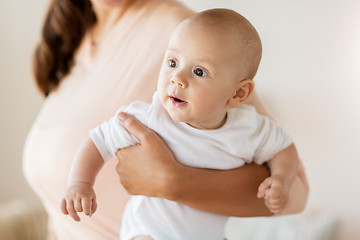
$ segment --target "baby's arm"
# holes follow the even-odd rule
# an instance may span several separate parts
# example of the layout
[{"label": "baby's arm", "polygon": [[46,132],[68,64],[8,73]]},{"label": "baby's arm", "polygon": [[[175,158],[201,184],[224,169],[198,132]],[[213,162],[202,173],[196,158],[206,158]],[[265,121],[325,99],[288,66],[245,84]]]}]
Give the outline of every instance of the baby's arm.
[{"label": "baby's arm", "polygon": [[80,212],[84,212],[86,216],[91,216],[96,210],[97,205],[95,193],[93,189],[93,185],[97,174],[103,165],[104,162],[98,150],[89,136],[82,144],[78,150],[73,161],[70,173],[67,187],[62,196],[61,205],[61,209],[64,214],[68,214],[76,221],[81,221],[77,213]]},{"label": "baby's arm", "polygon": [[298,174],[299,160],[296,148],[294,144],[292,144],[285,150],[289,153],[286,155],[282,154],[278,154],[273,157],[268,163],[269,169],[270,167],[271,176],[264,180],[260,185],[258,189],[258,198],[264,198],[266,206],[268,207],[271,212],[277,214],[284,210],[289,198],[289,190],[297,175]]}]

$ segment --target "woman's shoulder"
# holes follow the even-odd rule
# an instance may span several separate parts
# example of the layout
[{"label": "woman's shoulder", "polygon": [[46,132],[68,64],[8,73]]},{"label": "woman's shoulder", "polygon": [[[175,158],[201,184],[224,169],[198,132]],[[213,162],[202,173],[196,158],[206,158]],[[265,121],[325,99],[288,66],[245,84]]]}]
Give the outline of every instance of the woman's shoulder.
[{"label": "woman's shoulder", "polygon": [[191,15],[195,13],[184,4],[179,1],[173,0],[155,0],[153,4],[157,4],[157,8],[153,9],[160,15],[157,15],[163,18],[166,18],[166,23],[173,23],[176,25],[185,19],[191,16]]}]

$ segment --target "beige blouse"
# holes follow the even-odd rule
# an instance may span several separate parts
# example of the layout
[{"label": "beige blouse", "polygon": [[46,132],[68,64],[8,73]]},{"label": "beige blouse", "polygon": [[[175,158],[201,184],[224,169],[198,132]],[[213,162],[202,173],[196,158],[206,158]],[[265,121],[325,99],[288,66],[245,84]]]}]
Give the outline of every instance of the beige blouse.
[{"label": "beige blouse", "polygon": [[69,75],[63,80],[58,89],[47,98],[28,136],[24,152],[24,172],[29,183],[43,202],[48,212],[50,233],[54,239],[68,240],[117,239],[121,223],[122,214],[126,203],[129,197],[120,184],[118,176],[115,171],[116,159],[110,160],[99,173],[95,186],[98,203],[98,210],[91,218],[81,215],[81,222],[77,223],[70,217],[62,214],[59,207],[59,203],[62,191],[66,188],[68,174],[74,154],[82,140],[88,135],[88,131],[113,115],[118,108],[135,100],[150,101],[152,95],[156,88],[157,77],[168,40],[171,33],[179,22],[192,14],[182,5],[172,0],[136,0],[112,29],[110,33],[98,43],[98,51],[93,55],[90,42],[85,39],[76,55],[76,64]]}]

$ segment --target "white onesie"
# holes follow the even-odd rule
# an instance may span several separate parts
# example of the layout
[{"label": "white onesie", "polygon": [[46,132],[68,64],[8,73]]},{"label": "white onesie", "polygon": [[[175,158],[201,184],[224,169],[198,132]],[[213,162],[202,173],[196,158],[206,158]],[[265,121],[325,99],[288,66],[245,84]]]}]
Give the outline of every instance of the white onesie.
[{"label": "white onesie", "polygon": [[[145,125],[157,132],[166,143],[174,155],[176,160],[182,164],[193,167],[200,168],[220,169],[224,170],[240,167],[247,163],[262,164],[270,159],[277,153],[289,146],[292,142],[291,138],[278,126],[268,118],[257,113],[252,106],[242,104],[239,108],[231,108],[227,113],[227,118],[225,123],[221,128],[208,130],[196,129],[183,122],[179,122],[172,120],[158,99],[157,93],[154,93],[152,104],[141,102],[135,102],[118,110],[132,114]],[[120,240],[129,240],[136,236],[143,235],[149,235],[156,240],[197,240],[201,239],[214,240],[223,240],[224,227],[228,217],[200,211],[166,199],[160,198],[140,196],[132,196],[127,205],[124,213],[120,235]],[[116,120],[117,113],[113,118],[90,131],[90,136],[101,154],[105,162],[114,155],[117,150],[138,143],[137,139],[129,134]]]}]

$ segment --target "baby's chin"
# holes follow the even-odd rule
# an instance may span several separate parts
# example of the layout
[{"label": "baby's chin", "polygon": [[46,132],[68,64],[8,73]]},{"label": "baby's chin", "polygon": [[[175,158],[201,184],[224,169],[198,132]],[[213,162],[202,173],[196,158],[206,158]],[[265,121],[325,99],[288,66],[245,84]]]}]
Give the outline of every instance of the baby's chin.
[{"label": "baby's chin", "polygon": [[173,119],[174,121],[181,122],[186,122],[187,118],[183,117],[183,116],[180,115],[182,114],[171,112],[173,111],[168,111],[169,114],[172,120]]}]

